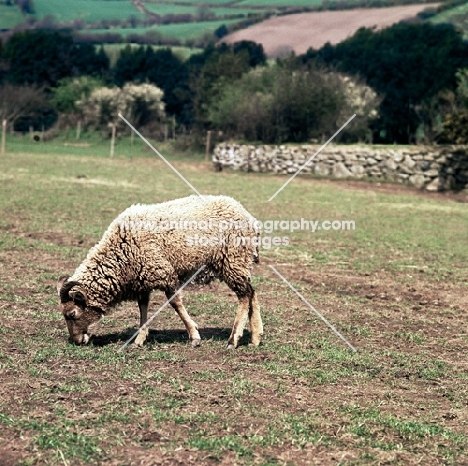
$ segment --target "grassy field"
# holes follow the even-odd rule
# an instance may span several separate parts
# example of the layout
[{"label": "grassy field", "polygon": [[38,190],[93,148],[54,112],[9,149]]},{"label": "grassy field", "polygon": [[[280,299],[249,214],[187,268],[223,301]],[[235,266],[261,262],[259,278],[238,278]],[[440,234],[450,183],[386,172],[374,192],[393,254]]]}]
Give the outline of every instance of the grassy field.
[{"label": "grassy field", "polygon": [[[319,6],[323,3],[322,0],[257,0],[259,1],[251,0],[208,0],[210,1],[202,0],[178,0],[177,3],[183,3],[193,5],[208,5],[211,10],[219,7],[217,6],[228,6],[237,8],[246,5],[258,8],[271,7],[304,7]],[[144,3],[153,4],[157,4],[160,2],[150,0],[150,1]],[[381,0],[382,3],[388,4],[388,0]],[[164,3],[169,4],[171,0],[165,0]],[[328,3],[333,3],[338,0],[332,0]],[[420,3],[424,3],[422,0]]]},{"label": "grassy field", "polygon": [[206,21],[190,23],[161,25],[155,29],[165,37],[176,38],[183,40],[194,40],[206,34],[213,33],[223,24],[227,26],[236,22],[238,20],[219,20],[215,21]]},{"label": "grassy field", "polygon": [[[243,6],[250,7],[250,6],[269,8],[279,7],[283,8],[296,7],[318,7],[324,4],[323,0],[240,0],[234,4],[237,6]],[[356,4],[362,7],[362,3],[358,0],[354,1],[348,0],[345,5],[349,9],[350,5]],[[377,3],[381,3],[383,5],[392,5],[386,0],[382,0]],[[332,4],[336,2],[336,0],[333,0],[327,3]],[[375,2],[372,6],[378,6]],[[420,2],[414,2],[417,3],[425,3],[422,1]]]},{"label": "grassy field", "polygon": [[64,2],[60,0],[34,0],[35,10],[35,15],[38,19],[48,15],[53,15],[57,21],[71,21],[77,19],[81,19],[87,22],[118,19],[123,20],[127,19],[132,16],[141,18],[144,17],[128,0],[73,0],[73,2]]},{"label": "grassy field", "polygon": [[[239,2],[231,0],[212,0],[208,1],[204,0],[181,0],[176,3],[183,3],[197,5],[209,5],[210,7],[211,8],[216,6],[235,5]],[[150,1],[147,3],[159,3],[156,1]]]},{"label": "grassy field", "polygon": [[468,3],[467,3],[445,11],[431,18],[431,22],[437,24],[441,24],[445,23],[452,24],[459,30],[463,33],[464,39],[467,40],[468,38]]},{"label": "grassy field", "polygon": [[237,5],[248,6],[276,7],[286,7],[299,6],[306,7],[319,6],[322,4],[322,0],[291,0],[293,1],[283,0],[242,0],[237,3]]},{"label": "grassy field", "polygon": [[[171,14],[191,14],[195,15],[199,13],[201,6],[196,4],[186,5],[179,4],[175,5],[169,4],[146,4],[146,8],[153,13],[162,15]],[[246,16],[250,13],[255,13],[259,11],[246,8],[234,8],[224,7],[220,7],[205,7],[207,11],[216,15],[217,16],[238,15],[242,15]]]},{"label": "grassy field", "polygon": [[123,37],[126,37],[131,34],[144,34],[151,31],[155,31],[159,33],[164,37],[172,38],[181,40],[181,41],[197,39],[205,34],[214,32],[217,28],[223,24],[228,25],[235,22],[237,20],[216,20],[212,21],[207,21],[186,23],[168,24],[149,27],[127,28],[95,29],[85,31],[86,33],[97,34],[110,33],[108,32],[119,34]]},{"label": "grassy field", "polygon": [[[104,44],[103,46],[106,54],[109,58],[111,67],[115,66],[116,63],[120,55],[120,51],[124,48],[129,44]],[[196,48],[192,48],[181,46],[171,46],[170,48],[174,54],[178,56],[182,60],[186,60],[193,54],[200,53],[202,49]],[[153,50],[155,50],[167,48],[167,46],[152,46]],[[134,48],[140,47],[142,45],[136,44],[130,44],[131,47]],[[101,48],[98,45],[97,48]]]},{"label": "grassy field", "polygon": [[[288,179],[282,176],[213,171],[201,154],[177,153],[169,144],[156,146],[201,193],[232,195],[260,220],[355,220],[355,231],[277,232],[290,238],[290,246],[262,249],[260,262],[253,270],[253,283],[259,294],[265,327],[264,341],[258,349],[242,344],[235,352],[224,349],[235,314],[236,300],[228,288],[220,282],[206,288],[190,288],[185,294],[186,307],[201,328],[202,346],[192,350],[180,320],[167,308],[154,320],[147,346],[116,352],[136,328],[138,314],[135,302],[119,306],[100,326],[90,345],[81,348],[68,344],[66,326],[58,311],[55,284],[59,275],[72,272],[116,215],[132,203],[162,201],[192,194],[189,188],[140,141],[119,140],[114,160],[108,157],[108,142],[86,137],[80,142],[63,139],[50,143],[35,143],[26,138],[9,138],[7,155],[1,157],[0,192],[0,454],[3,464],[111,465],[142,464],[258,464],[262,465],[341,464],[467,464],[467,366],[464,356],[468,349],[466,322],[468,305],[466,232],[468,227],[467,195],[426,194],[404,186],[298,177],[270,203],[268,199]],[[272,271],[271,264],[358,349],[352,353]],[[164,302],[161,294],[153,294],[150,315]]]},{"label": "grassy field", "polygon": [[24,19],[22,14],[16,6],[8,6],[2,4],[0,7],[0,29],[6,29],[13,28],[17,24],[21,23]]}]

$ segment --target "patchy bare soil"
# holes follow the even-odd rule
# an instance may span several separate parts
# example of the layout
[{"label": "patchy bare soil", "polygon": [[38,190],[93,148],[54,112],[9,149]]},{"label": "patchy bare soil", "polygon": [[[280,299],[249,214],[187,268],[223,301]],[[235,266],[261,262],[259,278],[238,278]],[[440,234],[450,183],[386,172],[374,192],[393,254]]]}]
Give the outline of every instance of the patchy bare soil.
[{"label": "patchy bare soil", "polygon": [[[86,464],[84,453],[70,460],[54,441],[48,425],[56,425],[75,434],[77,443],[86,436],[96,438],[101,451],[88,460],[105,465],[133,464],[137,465],[266,464],[336,464],[440,464],[446,461],[464,465],[468,460],[463,446],[449,437],[466,435],[468,419],[466,377],[468,287],[426,282],[423,271],[415,271],[416,280],[379,273],[359,275],[336,269],[314,271],[296,264],[274,264],[308,298],[351,341],[363,358],[344,357],[347,350],[295,295],[289,293],[263,261],[254,272],[264,279],[257,285],[266,324],[265,343],[257,350],[243,346],[231,353],[223,349],[234,313],[210,314],[208,309],[217,302],[235,304],[231,291],[218,282],[207,289],[196,288],[186,293],[188,306],[200,326],[204,346],[192,350],[179,321],[169,310],[156,320],[148,345],[141,349],[131,348],[125,358],[112,359],[137,322],[136,306],[130,303],[117,309],[111,319],[100,327],[92,345],[70,353],[64,321],[55,318],[50,300],[55,284],[47,278],[38,289],[37,274],[71,270],[74,264],[40,252],[2,253],[0,312],[3,320],[2,359],[14,361],[14,365],[2,365],[0,392],[3,411],[19,423],[5,421],[0,433],[1,464]],[[252,449],[248,454],[233,440],[216,448],[209,443],[219,437],[223,429],[222,438],[243,439]],[[337,355],[304,362],[307,353],[338,346]],[[56,342],[42,355],[41,338],[51,334]],[[434,425],[442,435],[430,437],[422,427]],[[62,245],[64,236],[49,234],[43,239]],[[151,311],[155,311],[163,297],[155,295]],[[293,419],[291,431],[281,423]],[[102,354],[112,346],[112,355],[103,358]],[[187,442],[198,431],[198,442]],[[327,370],[331,375],[339,368],[335,378],[327,379]],[[28,423],[36,419],[36,428]]]},{"label": "patchy bare soil", "polygon": [[303,54],[310,48],[319,49],[328,42],[334,44],[341,42],[354,34],[361,27],[380,29],[413,17],[426,8],[438,6],[437,3],[429,4],[409,5],[394,7],[361,9],[338,11],[330,11],[296,14],[277,17],[235,32],[222,40],[229,43],[245,40],[249,40],[262,44],[268,57],[273,58],[288,55],[293,51],[297,54]]}]

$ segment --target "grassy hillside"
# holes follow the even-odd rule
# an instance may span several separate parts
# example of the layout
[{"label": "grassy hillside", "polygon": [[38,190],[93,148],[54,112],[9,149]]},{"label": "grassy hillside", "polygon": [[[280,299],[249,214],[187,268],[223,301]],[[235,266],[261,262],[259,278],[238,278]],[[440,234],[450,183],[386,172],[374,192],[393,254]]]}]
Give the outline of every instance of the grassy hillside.
[{"label": "grassy hillside", "polygon": [[[128,44],[104,44],[104,50],[110,60],[111,67],[115,65],[120,55],[121,48],[127,47]],[[185,60],[189,58],[193,53],[199,53],[201,49],[197,48],[192,48],[180,46],[172,46],[171,49],[174,54],[178,56],[181,60]],[[151,49],[155,50],[167,48],[167,46],[157,46],[153,45]],[[140,47],[140,44],[129,44],[133,48]]]},{"label": "grassy hillside", "polygon": [[144,34],[153,31],[157,32],[164,37],[178,39],[182,41],[193,39],[196,39],[207,33],[213,33],[217,28],[223,24],[229,25],[236,20],[219,20],[217,21],[211,21],[161,25],[149,27],[131,28],[113,28],[109,30],[107,29],[93,29],[85,32],[90,33],[102,34],[108,32],[119,34],[124,38],[131,34]]},{"label": "grassy hillside", "polygon": [[163,3],[154,4],[148,3],[146,6],[148,11],[159,15],[174,14],[191,14],[195,15],[200,13],[207,14],[212,14],[218,17],[237,15],[246,16],[251,13],[255,13],[259,10],[241,7],[222,7],[202,6],[194,3],[189,5],[173,4],[161,4]]},{"label": "grassy hillside", "polygon": [[53,15],[58,22],[80,19],[86,22],[90,22],[116,19],[123,20],[127,19],[131,16],[140,17],[145,17],[129,1],[123,0],[74,0],[71,2],[65,2],[62,0],[34,0],[35,10],[36,10],[35,17],[40,19],[47,15]]},{"label": "grassy hillside", "polygon": [[[211,7],[223,6],[230,5],[234,5],[238,3],[238,1],[234,0],[200,0],[179,0],[181,1],[177,1],[177,3],[182,3],[198,5],[209,5],[211,9]],[[146,3],[160,3],[157,1],[151,1],[151,0]]]},{"label": "grassy hillside", "polygon": [[452,24],[458,29],[463,32],[464,38],[468,40],[468,2],[466,3],[447,10],[433,17],[430,21],[435,24],[439,24],[446,23]]},{"label": "grassy hillside", "polygon": [[227,26],[234,23],[236,20],[219,20],[217,21],[209,21],[201,22],[163,25],[158,27],[157,31],[161,33],[164,37],[169,37],[178,38],[184,40],[193,40],[207,33],[214,33],[217,28],[224,24]]},{"label": "grassy hillside", "polygon": [[275,7],[300,6],[305,7],[319,6],[322,4],[322,0],[242,0],[238,2],[238,5],[250,6]]},{"label": "grassy hillside", "polygon": [[[363,0],[348,0],[344,2],[336,0],[169,0],[160,1],[149,0],[135,4],[128,0],[74,0],[68,3],[61,0],[34,0],[34,14],[24,16],[17,5],[8,6],[0,3],[0,29],[7,29],[31,19],[42,21],[46,18],[50,27],[50,21],[70,27],[70,22],[77,20],[83,21],[80,32],[87,35],[109,33],[121,35],[123,40],[132,34],[143,34],[155,29],[170,41],[179,40],[182,46],[186,40],[195,41],[207,34],[212,34],[220,25],[235,27],[236,23],[250,18],[255,14],[258,20],[263,16],[284,12],[288,10],[315,9],[319,8],[330,9],[348,8],[352,5],[365,5]],[[374,0],[373,7],[377,4],[388,5],[392,0]]]},{"label": "grassy hillside", "polygon": [[24,18],[18,8],[1,4],[0,7],[0,29],[8,29],[12,28],[16,25],[24,21]]}]

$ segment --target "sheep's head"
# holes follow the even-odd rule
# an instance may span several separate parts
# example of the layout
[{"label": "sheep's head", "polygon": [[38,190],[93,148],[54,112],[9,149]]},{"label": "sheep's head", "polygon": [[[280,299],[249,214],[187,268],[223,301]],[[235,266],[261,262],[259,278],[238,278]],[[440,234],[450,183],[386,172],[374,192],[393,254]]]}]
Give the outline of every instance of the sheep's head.
[{"label": "sheep's head", "polygon": [[68,277],[64,276],[59,279],[57,285],[57,290],[60,301],[60,306],[62,314],[66,321],[70,336],[70,341],[79,344],[88,344],[90,337],[89,332],[89,328],[100,320],[104,313],[101,309],[88,305],[88,301],[85,289],[79,282],[68,281]]}]

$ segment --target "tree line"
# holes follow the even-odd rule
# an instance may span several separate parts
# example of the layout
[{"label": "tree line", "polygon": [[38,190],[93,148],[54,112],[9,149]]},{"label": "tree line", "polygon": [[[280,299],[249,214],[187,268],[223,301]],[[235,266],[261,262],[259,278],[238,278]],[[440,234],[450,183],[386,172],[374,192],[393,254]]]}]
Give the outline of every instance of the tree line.
[{"label": "tree line", "polygon": [[[111,89],[125,89],[141,101],[147,93],[160,96],[164,109],[153,102],[148,108],[157,108],[155,119],[171,118],[178,127],[195,134],[210,130],[222,132],[223,136],[271,143],[317,141],[327,138],[352,115],[357,116],[340,136],[342,140],[386,143],[445,142],[468,142],[466,123],[468,119],[468,45],[452,27],[425,24],[400,24],[380,31],[361,29],[352,37],[338,45],[327,44],[319,49],[268,64],[261,45],[246,41],[230,45],[212,43],[184,61],[170,49],[155,49],[150,46],[126,47],[121,50],[116,63],[112,67],[102,46],[75,42],[71,34],[57,31],[34,30],[13,34],[0,48],[0,106],[0,117],[13,114],[16,129],[72,123],[85,115],[80,103],[94,95],[101,99],[122,98],[123,94]],[[140,106],[141,124],[151,126],[151,115]],[[29,98],[13,112],[4,109],[14,107],[15,95],[18,104],[27,91]],[[161,91],[137,89],[129,85],[152,85]],[[87,118],[95,127],[102,118]]]},{"label": "tree line", "polygon": [[319,50],[310,50],[303,56],[298,58],[304,63],[313,63],[331,67],[346,73],[358,74],[377,92],[383,97],[380,107],[380,116],[371,125],[375,142],[406,143],[416,142],[419,134],[427,140],[433,140],[442,131],[441,122],[446,114],[451,113],[447,100],[456,101],[457,71],[468,67],[468,44],[454,28],[448,25],[433,26],[429,24],[401,24],[379,31],[361,29],[351,38],[334,46],[327,44]]}]

